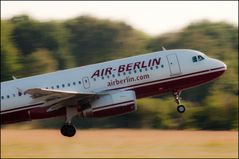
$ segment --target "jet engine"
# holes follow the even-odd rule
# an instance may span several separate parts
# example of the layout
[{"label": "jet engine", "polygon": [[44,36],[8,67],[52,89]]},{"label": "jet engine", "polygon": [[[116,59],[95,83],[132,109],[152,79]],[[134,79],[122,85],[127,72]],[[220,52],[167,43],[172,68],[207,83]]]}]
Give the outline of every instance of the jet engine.
[{"label": "jet engine", "polygon": [[82,116],[85,117],[106,117],[111,116],[120,115],[132,112],[136,110],[137,108],[136,103],[136,99],[135,92],[133,91],[121,91],[123,92],[118,92],[105,95],[101,96],[97,99],[95,100],[91,103],[89,108],[84,109],[81,113]]}]

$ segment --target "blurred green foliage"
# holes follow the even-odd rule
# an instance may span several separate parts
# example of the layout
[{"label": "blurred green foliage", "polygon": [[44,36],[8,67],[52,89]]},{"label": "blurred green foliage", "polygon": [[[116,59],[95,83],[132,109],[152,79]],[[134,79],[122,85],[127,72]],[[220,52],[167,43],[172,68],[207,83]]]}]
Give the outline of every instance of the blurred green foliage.
[{"label": "blurred green foliage", "polygon": [[[131,26],[123,22],[100,19],[90,16],[82,16],[63,21],[51,21],[43,22],[33,19],[26,15],[21,15],[5,20],[1,20],[1,81],[11,80],[13,74],[18,78],[70,68],[99,62],[161,50],[162,45],[168,49],[178,49],[183,48],[199,50],[211,57],[219,59],[227,63],[228,69],[224,75],[217,80],[209,83],[205,85],[187,90],[182,93],[183,102],[187,108],[187,112],[182,115],[176,112],[176,105],[172,96],[167,94],[160,97],[149,98],[138,100],[138,109],[136,112],[122,116],[99,119],[90,119],[74,118],[77,127],[84,128],[100,127],[103,128],[116,128],[120,127],[135,128],[185,129],[206,129],[221,130],[238,129],[238,27],[225,22],[211,22],[206,20],[192,23],[186,27],[177,32],[168,33],[158,36],[150,36],[143,32],[135,29]],[[31,123],[33,127],[58,128],[64,123],[63,118],[56,118],[34,121]]]}]

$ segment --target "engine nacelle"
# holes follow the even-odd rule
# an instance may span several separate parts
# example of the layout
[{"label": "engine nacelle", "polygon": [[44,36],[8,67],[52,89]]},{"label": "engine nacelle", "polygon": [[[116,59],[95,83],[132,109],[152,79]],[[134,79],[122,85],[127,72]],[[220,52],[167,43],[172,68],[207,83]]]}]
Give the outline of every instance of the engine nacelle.
[{"label": "engine nacelle", "polygon": [[91,107],[86,109],[82,111],[82,116],[85,117],[106,117],[111,116],[120,115],[132,112],[136,110],[137,108],[136,103],[136,99],[135,92],[133,91],[121,91],[123,92],[119,92],[101,96],[99,97],[101,98],[97,99],[91,103]]}]

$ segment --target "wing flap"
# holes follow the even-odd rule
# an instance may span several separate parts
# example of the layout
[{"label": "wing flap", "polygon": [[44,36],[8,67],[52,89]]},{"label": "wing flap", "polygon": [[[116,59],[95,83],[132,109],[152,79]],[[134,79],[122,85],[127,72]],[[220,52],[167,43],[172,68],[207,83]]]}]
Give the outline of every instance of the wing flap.
[{"label": "wing flap", "polygon": [[43,97],[47,97],[48,100],[57,98],[61,98],[65,97],[63,98],[70,96],[80,96],[85,97],[89,96],[96,95],[96,93],[88,93],[72,91],[59,90],[55,90],[40,88],[31,88],[33,89],[29,89],[24,92],[24,93],[29,94],[30,94],[33,99]]},{"label": "wing flap", "polygon": [[72,105],[74,102],[79,101],[87,100],[91,100],[100,95],[104,95],[108,93],[92,93],[86,92],[88,93],[74,91],[56,90],[41,88],[33,88],[25,91],[24,93],[31,95],[32,99],[36,100],[45,101],[44,107],[45,106],[51,106],[50,110],[55,110],[68,105]]}]

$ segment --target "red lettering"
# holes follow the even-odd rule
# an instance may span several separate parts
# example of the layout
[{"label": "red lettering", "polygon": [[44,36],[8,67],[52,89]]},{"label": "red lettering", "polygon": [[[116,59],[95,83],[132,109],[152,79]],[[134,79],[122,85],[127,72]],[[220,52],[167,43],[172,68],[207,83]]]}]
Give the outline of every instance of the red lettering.
[{"label": "red lettering", "polygon": [[135,70],[136,68],[139,69],[140,69],[140,63],[142,62],[138,62],[134,63],[134,65],[133,69]]},{"label": "red lettering", "polygon": [[125,65],[120,65],[118,69],[119,74],[120,72],[124,72],[125,70]]},{"label": "red lettering", "polygon": [[100,71],[101,70],[99,70],[95,71],[95,73],[90,77],[93,78],[94,76],[99,77]]},{"label": "red lettering", "polygon": [[126,71],[131,71],[132,69],[132,67],[133,63],[129,63],[128,65],[127,63]]},{"label": "red lettering", "polygon": [[120,83],[120,81],[116,79],[116,85],[119,85]]},{"label": "red lettering", "polygon": [[102,69],[101,74],[102,77],[104,74],[104,70],[106,69]]},{"label": "red lettering", "polygon": [[142,68],[148,67],[145,65],[145,61],[143,61],[141,67]]},{"label": "red lettering", "polygon": [[152,60],[150,58],[148,65],[149,68],[151,66],[151,62]]},{"label": "red lettering", "polygon": [[111,70],[112,72],[112,67],[108,67],[110,68],[106,68],[105,75],[108,75],[108,73],[111,74],[112,73]]},{"label": "red lettering", "polygon": [[152,66],[157,65],[161,64],[160,63],[161,58],[157,59],[153,59],[153,62]]}]

